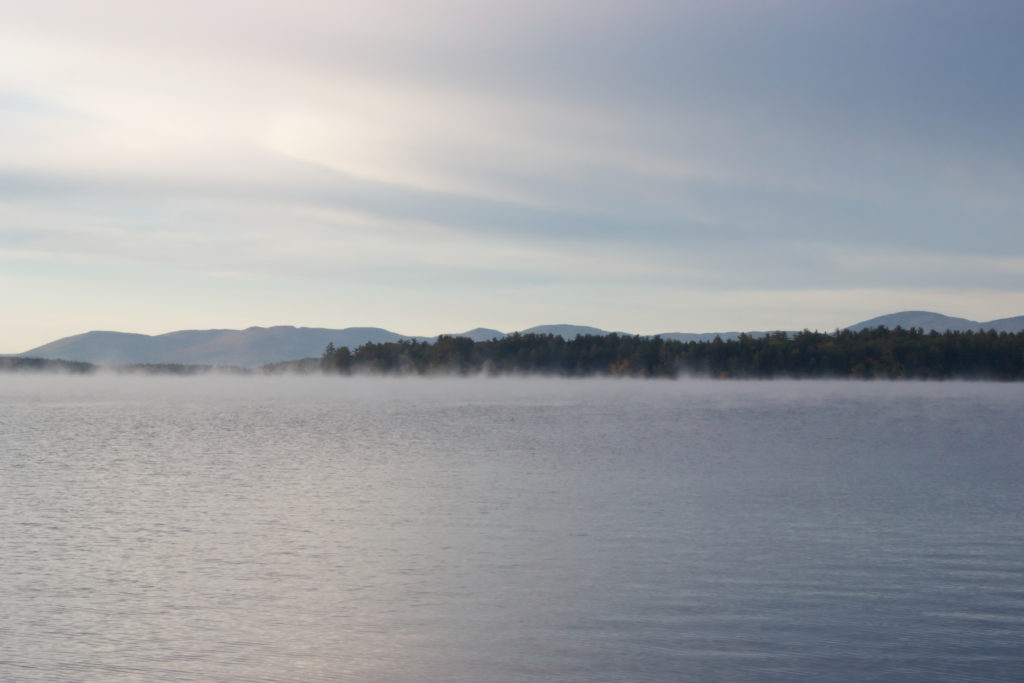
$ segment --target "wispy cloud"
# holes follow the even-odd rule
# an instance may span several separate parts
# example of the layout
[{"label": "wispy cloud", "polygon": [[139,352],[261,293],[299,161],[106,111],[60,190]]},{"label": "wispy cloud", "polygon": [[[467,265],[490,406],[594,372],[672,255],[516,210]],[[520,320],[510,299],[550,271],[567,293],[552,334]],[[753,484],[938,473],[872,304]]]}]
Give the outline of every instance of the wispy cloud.
[{"label": "wispy cloud", "polygon": [[[1020,3],[858,3],[558,2],[493,3],[402,0],[375,6],[352,2],[42,1],[5,4],[0,73],[0,286],[24,291],[28,272],[45,272],[55,287],[89,289],[87,264],[107,264],[134,290],[147,290],[133,263],[170,280],[227,278],[264,293],[283,286],[305,304],[264,310],[302,317],[278,322],[346,325],[323,305],[334,289],[361,292],[369,303],[360,319],[416,317],[406,301],[417,296],[476,300],[440,328],[495,326],[563,319],[648,330],[752,326],[764,310],[789,321],[835,312],[840,319],[887,312],[898,300],[915,309],[959,299],[1012,316],[1024,281],[1019,264],[1024,255],[1024,144],[1018,130],[1024,109],[1019,80],[1024,51],[1013,30],[1024,18]],[[178,317],[210,318],[200,299],[176,302],[156,287],[151,294]],[[775,307],[751,292],[780,297]],[[19,333],[32,335],[28,317]]]}]

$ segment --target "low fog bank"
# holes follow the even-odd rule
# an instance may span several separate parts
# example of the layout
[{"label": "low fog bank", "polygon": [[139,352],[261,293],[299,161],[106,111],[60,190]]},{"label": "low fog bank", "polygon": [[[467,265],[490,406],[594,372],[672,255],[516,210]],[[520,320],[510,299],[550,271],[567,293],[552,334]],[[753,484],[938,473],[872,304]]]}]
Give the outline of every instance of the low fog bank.
[{"label": "low fog bank", "polygon": [[615,405],[617,401],[690,404],[690,399],[729,411],[741,405],[788,406],[794,409],[812,409],[819,401],[855,401],[868,397],[881,400],[989,396],[1020,403],[1021,384],[960,381],[938,382],[872,382],[841,380],[806,381],[783,379],[768,382],[746,381],[725,382],[705,377],[656,382],[633,378],[592,377],[574,378],[531,376],[392,376],[356,375],[339,377],[320,374],[271,376],[259,374],[238,375],[214,373],[186,376],[99,372],[91,374],[11,373],[0,378],[0,403],[52,405],[101,402],[190,404],[197,410],[224,404],[262,405],[275,412],[284,404],[328,419],[335,409],[371,404],[403,405],[428,403],[439,406],[498,404],[545,406],[592,404]]}]

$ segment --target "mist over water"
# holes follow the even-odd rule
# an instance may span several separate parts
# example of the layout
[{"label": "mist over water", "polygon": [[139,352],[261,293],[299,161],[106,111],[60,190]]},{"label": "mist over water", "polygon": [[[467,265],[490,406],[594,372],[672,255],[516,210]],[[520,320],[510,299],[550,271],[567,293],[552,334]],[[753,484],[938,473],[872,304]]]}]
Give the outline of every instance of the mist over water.
[{"label": "mist over water", "polygon": [[0,376],[0,674],[2,680],[702,681],[711,680],[1017,680],[1024,667],[1024,385],[991,383],[759,382],[447,378],[16,376]]}]

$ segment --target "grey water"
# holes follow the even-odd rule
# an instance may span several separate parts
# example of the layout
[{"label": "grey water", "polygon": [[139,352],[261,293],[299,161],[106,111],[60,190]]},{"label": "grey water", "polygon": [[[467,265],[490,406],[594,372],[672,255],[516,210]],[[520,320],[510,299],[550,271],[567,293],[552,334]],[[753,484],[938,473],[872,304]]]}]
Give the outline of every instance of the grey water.
[{"label": "grey water", "polygon": [[1024,659],[1024,385],[987,383],[785,382],[499,379],[61,377],[0,375],[0,680],[318,681],[567,681],[1020,680]]}]

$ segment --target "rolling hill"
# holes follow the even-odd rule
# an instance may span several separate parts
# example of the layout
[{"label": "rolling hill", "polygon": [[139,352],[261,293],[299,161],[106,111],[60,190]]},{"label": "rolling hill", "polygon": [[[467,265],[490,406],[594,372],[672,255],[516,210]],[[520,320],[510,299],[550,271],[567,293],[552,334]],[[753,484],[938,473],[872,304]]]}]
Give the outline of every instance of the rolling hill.
[{"label": "rolling hill", "polygon": [[938,332],[953,331],[986,331],[992,329],[998,332],[1019,332],[1024,330],[1024,316],[1006,318],[985,322],[981,322],[925,311],[905,311],[877,317],[851,325],[848,329],[855,331],[882,326],[892,329],[898,326],[905,329],[914,328],[921,328],[927,331],[934,330]]},{"label": "rolling hill", "polygon": [[308,328],[285,326],[266,327],[251,327],[244,330],[198,330],[178,331],[154,336],[119,332],[95,331],[64,338],[19,354],[24,357],[55,358],[108,365],[119,365],[137,363],[171,363],[222,366],[254,367],[285,360],[320,356],[328,343],[354,348],[369,342],[380,343],[412,338],[375,327],[353,327],[342,329]]}]

